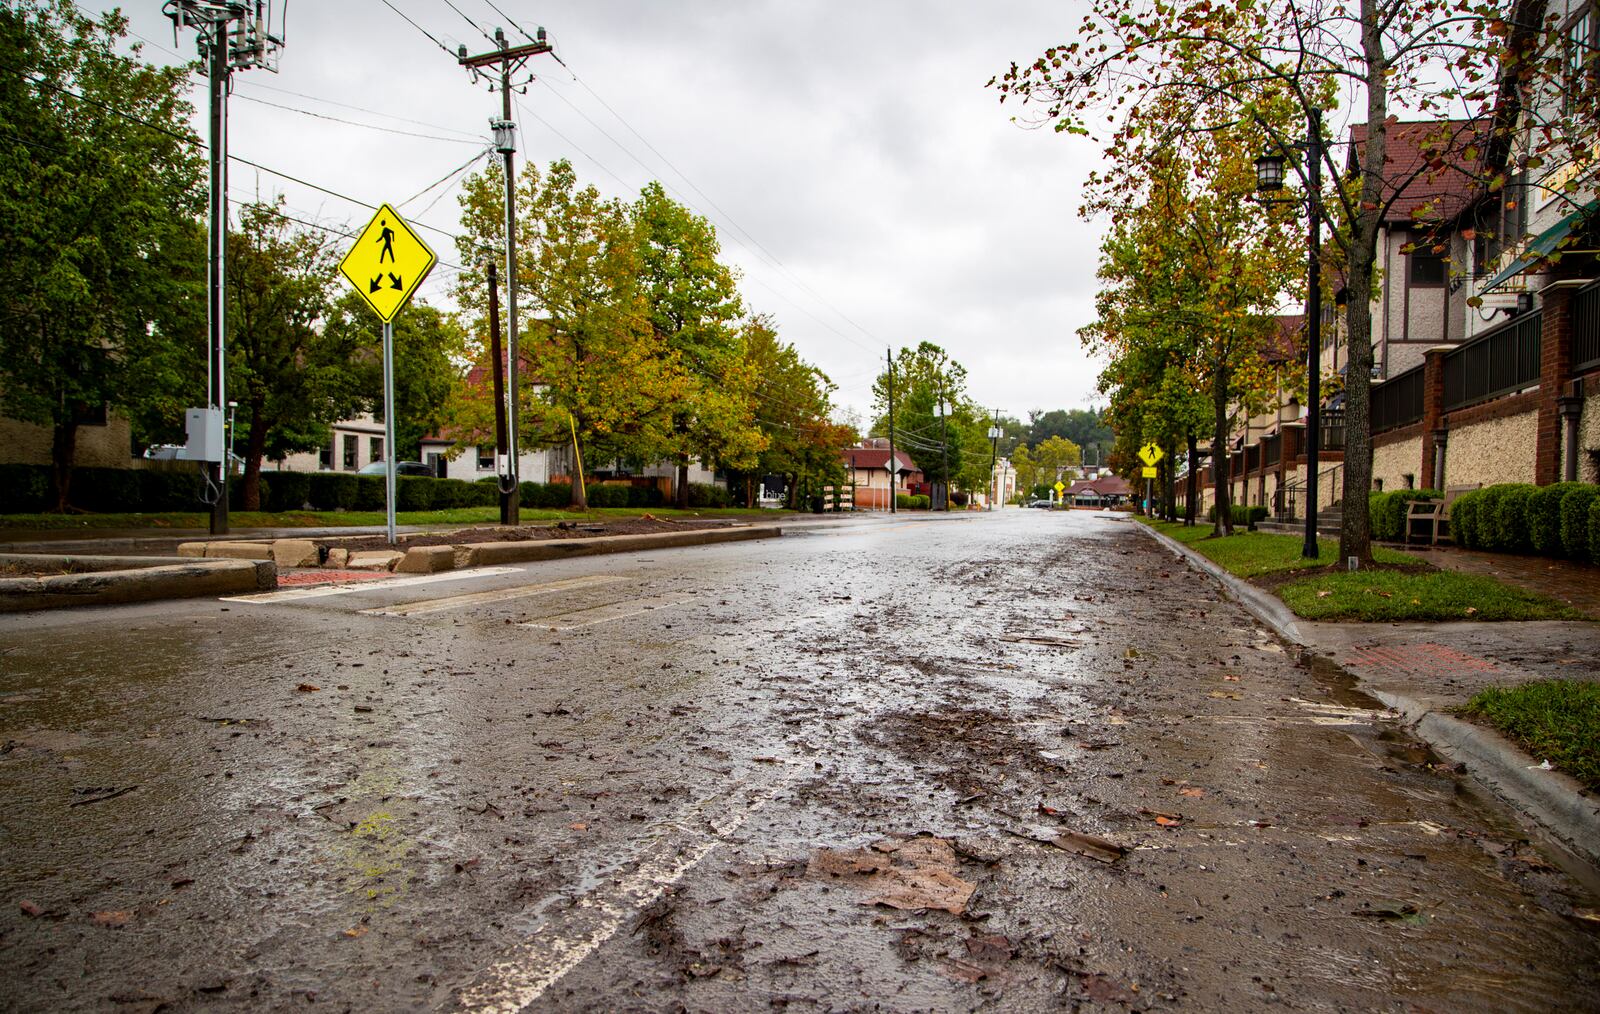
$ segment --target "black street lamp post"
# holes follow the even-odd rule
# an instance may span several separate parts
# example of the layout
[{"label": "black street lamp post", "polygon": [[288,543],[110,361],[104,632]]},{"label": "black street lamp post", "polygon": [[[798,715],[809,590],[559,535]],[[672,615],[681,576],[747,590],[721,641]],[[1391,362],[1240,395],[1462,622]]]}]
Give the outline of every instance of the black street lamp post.
[{"label": "black street lamp post", "polygon": [[[1306,211],[1309,220],[1306,312],[1307,322],[1307,380],[1306,456],[1307,460],[1305,538],[1302,554],[1305,559],[1318,558],[1318,534],[1317,529],[1320,440],[1320,361],[1321,348],[1320,229],[1322,210],[1320,199],[1322,142],[1320,137],[1321,117],[1320,110],[1308,109],[1307,114],[1307,138],[1301,146],[1305,152]],[[1283,188],[1285,157],[1280,153],[1269,152],[1256,160],[1258,192],[1269,193]]]}]

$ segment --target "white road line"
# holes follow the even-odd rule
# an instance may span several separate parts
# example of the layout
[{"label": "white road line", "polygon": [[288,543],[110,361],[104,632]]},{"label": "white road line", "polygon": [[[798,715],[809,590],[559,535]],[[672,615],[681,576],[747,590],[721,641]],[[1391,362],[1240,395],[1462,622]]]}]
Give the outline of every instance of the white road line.
[{"label": "white road line", "polygon": [[568,631],[602,623],[639,616],[645,613],[678,605],[692,600],[692,596],[664,595],[625,601],[559,614],[542,619],[523,622],[518,626],[555,631]]},{"label": "white road line", "polygon": [[560,924],[547,923],[492,964],[456,1000],[460,1009],[509,1014],[522,1010],[613,937],[628,919],[657,900],[667,888],[681,879],[789,783],[792,778],[759,789],[750,795],[748,805],[719,825],[710,822],[711,834],[680,827],[644,851],[631,872],[615,880],[611,886],[591,892],[560,912]]},{"label": "white road line", "polygon": [[529,585],[422,600],[410,603],[377,607],[360,610],[363,615],[397,616],[401,617],[420,615],[467,606],[546,594],[619,582],[629,578],[616,575],[591,575]]},{"label": "white road line", "polygon": [[220,601],[260,604],[295,601],[377,590],[383,590],[449,581],[454,581],[519,572],[519,567],[485,567],[406,578],[381,579],[340,585],[283,589],[278,591],[223,598]]}]

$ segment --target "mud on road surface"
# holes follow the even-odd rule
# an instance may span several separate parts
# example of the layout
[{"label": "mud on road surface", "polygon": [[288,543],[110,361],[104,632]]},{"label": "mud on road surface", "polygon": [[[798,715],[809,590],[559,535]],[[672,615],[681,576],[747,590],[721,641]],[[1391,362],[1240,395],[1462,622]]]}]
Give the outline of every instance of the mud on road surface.
[{"label": "mud on road surface", "polygon": [[170,604],[0,623],[0,884],[0,976],[8,1009],[314,1009],[795,1010],[1578,1009],[1600,1005],[1600,952],[1591,894],[1471,782],[1440,765],[1337,669],[1309,666],[1123,520],[1019,510],[985,517],[840,523],[765,542],[537,565],[480,577],[248,601]]}]

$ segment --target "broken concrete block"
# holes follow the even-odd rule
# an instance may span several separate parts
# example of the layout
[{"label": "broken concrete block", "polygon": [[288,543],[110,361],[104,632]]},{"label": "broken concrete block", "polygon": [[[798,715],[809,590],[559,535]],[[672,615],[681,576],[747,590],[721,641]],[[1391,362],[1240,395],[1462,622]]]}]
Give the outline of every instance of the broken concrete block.
[{"label": "broken concrete block", "polygon": [[338,547],[333,547],[328,550],[328,554],[324,565],[328,568],[335,569],[346,567],[349,557],[349,550]]},{"label": "broken concrete block", "polygon": [[367,552],[357,552],[350,554],[346,567],[352,570],[359,570],[388,571],[392,570],[405,554],[397,551],[371,551]]},{"label": "broken concrete block", "polygon": [[394,568],[396,572],[413,573],[434,573],[453,569],[456,565],[456,546],[426,546],[412,548],[406,551],[404,557]]},{"label": "broken concrete block", "polygon": [[318,548],[314,542],[308,539],[280,539],[274,541],[271,546],[272,559],[279,568],[298,567],[317,567],[320,563]]},{"label": "broken concrete block", "polygon": [[212,542],[207,545],[205,556],[209,558],[236,559],[266,561],[272,559],[270,546],[265,543],[227,541],[223,542]]},{"label": "broken concrete block", "polygon": [[207,548],[209,544],[205,542],[187,542],[179,545],[177,552],[178,556],[182,557],[201,558],[205,557]]}]

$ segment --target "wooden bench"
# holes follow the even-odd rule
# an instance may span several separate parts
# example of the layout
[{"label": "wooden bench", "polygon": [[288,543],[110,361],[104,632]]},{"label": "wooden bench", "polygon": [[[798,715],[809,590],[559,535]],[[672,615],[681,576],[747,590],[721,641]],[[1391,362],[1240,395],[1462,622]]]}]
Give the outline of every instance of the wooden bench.
[{"label": "wooden bench", "polygon": [[1437,545],[1440,540],[1454,541],[1449,531],[1450,509],[1454,501],[1464,493],[1481,488],[1482,483],[1447,487],[1443,497],[1408,502],[1402,541],[1408,545],[1415,525],[1420,524],[1429,535],[1429,545]]}]

